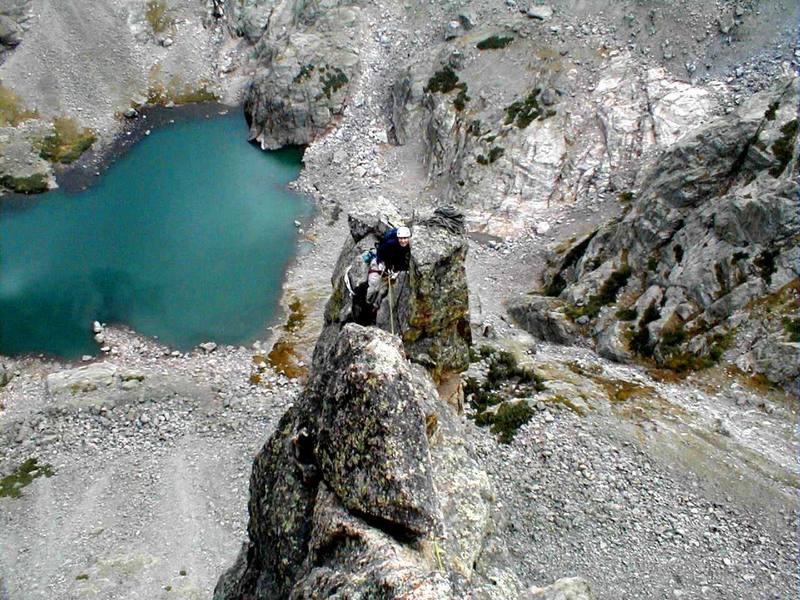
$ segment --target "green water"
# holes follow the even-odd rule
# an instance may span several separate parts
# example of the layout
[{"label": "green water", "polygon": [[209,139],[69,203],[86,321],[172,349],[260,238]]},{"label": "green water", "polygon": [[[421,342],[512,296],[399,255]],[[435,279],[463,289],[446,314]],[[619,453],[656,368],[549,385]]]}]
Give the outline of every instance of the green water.
[{"label": "green water", "polygon": [[238,345],[263,334],[277,307],[284,271],[296,248],[296,230],[292,221],[310,214],[311,204],[285,187],[300,171],[300,151],[294,150],[266,153],[246,142],[247,128],[241,115],[233,114],[219,118],[186,122],[155,130],[112,166],[90,189],[77,195],[56,191],[31,201],[30,207],[10,209],[0,198],[0,354],[44,353],[71,358],[99,352],[91,333],[92,320],[124,324],[184,351],[206,340]]}]

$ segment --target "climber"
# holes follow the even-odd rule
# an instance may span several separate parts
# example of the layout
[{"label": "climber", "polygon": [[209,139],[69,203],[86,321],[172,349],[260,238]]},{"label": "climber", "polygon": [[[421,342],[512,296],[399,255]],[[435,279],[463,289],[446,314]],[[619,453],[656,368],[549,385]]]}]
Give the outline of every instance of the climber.
[{"label": "climber", "polygon": [[367,302],[377,310],[388,289],[389,282],[394,279],[399,272],[409,271],[411,232],[407,226],[400,226],[386,232],[378,246],[374,257],[370,263],[368,277],[368,285],[366,297]]}]

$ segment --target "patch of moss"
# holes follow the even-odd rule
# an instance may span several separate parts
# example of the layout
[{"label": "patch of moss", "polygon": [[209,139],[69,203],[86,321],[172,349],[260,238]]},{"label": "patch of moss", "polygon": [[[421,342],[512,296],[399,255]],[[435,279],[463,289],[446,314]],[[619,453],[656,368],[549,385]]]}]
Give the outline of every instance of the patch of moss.
[{"label": "patch of moss", "polygon": [[211,102],[215,102],[219,100],[219,97],[212,91],[208,89],[207,84],[203,83],[197,88],[191,88],[190,86],[186,86],[183,90],[173,95],[173,102],[177,105]]},{"label": "patch of moss", "polygon": [[481,130],[481,121],[478,119],[473,119],[469,124],[467,128],[467,132],[472,135],[479,137],[482,135]]},{"label": "patch of moss", "polygon": [[340,68],[328,66],[324,73],[320,79],[323,86],[322,90],[324,95],[329,99],[349,81],[345,73]]},{"label": "patch of moss", "polygon": [[158,106],[179,105],[208,102],[215,102],[219,100],[218,96],[208,88],[209,83],[202,80],[196,84],[184,83],[179,75],[173,75],[165,85],[162,80],[161,64],[157,64],[151,70],[148,76],[149,84],[147,99],[147,104]]},{"label": "patch of moss", "polygon": [[507,47],[515,39],[510,36],[503,36],[493,35],[482,40],[476,44],[476,48],[480,50],[495,49],[501,49]]},{"label": "patch of moss", "polygon": [[0,497],[19,498],[22,494],[22,489],[28,485],[34,480],[39,477],[44,476],[48,478],[56,474],[49,464],[38,465],[38,458],[30,458],[25,461],[13,472],[0,480]]},{"label": "patch of moss", "polygon": [[299,359],[293,343],[284,338],[280,338],[273,346],[267,357],[270,364],[276,371],[290,378],[298,378],[307,374],[307,369],[298,364]]},{"label": "patch of moss", "polygon": [[305,322],[306,314],[302,303],[300,299],[295,297],[292,300],[289,305],[290,312],[285,325],[284,326],[285,331],[292,332],[301,329]]},{"label": "patch of moss", "polygon": [[441,70],[437,71],[429,80],[427,85],[425,86],[424,91],[432,93],[448,93],[454,89],[458,82],[458,77],[454,70],[449,66],[444,66]]},{"label": "patch of moss", "polygon": [[39,117],[38,112],[25,107],[20,97],[12,90],[0,84],[0,126],[11,126],[15,127],[26,120],[34,119]]},{"label": "patch of moss", "polygon": [[514,102],[506,108],[506,112],[505,125],[515,123],[518,128],[523,129],[536,119],[543,119],[550,115],[544,114],[540,106],[537,99],[542,89],[536,87],[522,100],[518,100]]},{"label": "patch of moss", "polygon": [[587,412],[586,409],[586,405],[580,405],[565,397],[559,394],[545,400],[548,404],[552,404],[565,407],[579,416],[586,416]]},{"label": "patch of moss", "polygon": [[26,177],[16,177],[9,175],[4,175],[0,176],[0,185],[13,192],[27,194],[34,194],[46,192],[48,189],[48,184],[46,176],[40,173],[36,173]]},{"label": "patch of moss", "polygon": [[594,378],[605,390],[611,402],[618,403],[626,402],[634,398],[651,395],[655,392],[655,388],[624,380],[613,380],[600,377]]},{"label": "patch of moss", "polygon": [[762,279],[769,285],[771,284],[772,276],[777,270],[775,259],[779,253],[777,249],[769,249],[760,253],[753,262],[759,268]]},{"label": "patch of moss", "polygon": [[617,311],[615,315],[619,320],[624,321],[631,321],[635,320],[638,315],[637,311],[633,308],[625,308]]},{"label": "patch of moss", "polygon": [[80,128],[75,120],[70,117],[60,117],[53,120],[53,132],[37,143],[40,156],[49,162],[67,164],[76,161],[84,152],[90,148],[97,138],[93,131],[87,128]]},{"label": "patch of moss", "polygon": [[89,579],[89,575],[85,573],[82,573],[78,575],[74,578],[78,581],[85,581]]},{"label": "patch of moss", "polygon": [[634,198],[633,192],[629,191],[623,191],[618,194],[618,201],[621,203],[631,203]]},{"label": "patch of moss", "polygon": [[650,256],[648,259],[647,265],[648,271],[652,272],[656,272],[658,266],[659,260],[659,258],[655,256]]},{"label": "patch of moss", "polygon": [[145,18],[154,34],[159,34],[173,27],[175,23],[172,11],[167,5],[164,0],[147,0],[145,7]]},{"label": "patch of moss", "polygon": [[798,129],[798,120],[794,119],[783,126],[780,131],[783,135],[774,142],[771,148],[773,154],[778,159],[779,163],[769,171],[772,176],[777,178],[782,174],[792,157],[795,147]]}]

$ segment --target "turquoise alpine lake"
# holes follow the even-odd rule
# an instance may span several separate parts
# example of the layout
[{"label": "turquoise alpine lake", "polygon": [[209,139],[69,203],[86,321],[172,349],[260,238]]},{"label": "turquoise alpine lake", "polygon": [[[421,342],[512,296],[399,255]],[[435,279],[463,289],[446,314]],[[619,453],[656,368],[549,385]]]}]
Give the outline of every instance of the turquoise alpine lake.
[{"label": "turquoise alpine lake", "polygon": [[30,199],[30,205],[0,203],[0,354],[43,353],[68,358],[99,352],[91,330],[93,320],[123,324],[183,351],[205,341],[237,345],[262,336],[276,313],[285,271],[297,248],[297,232],[294,221],[311,215],[311,202],[286,188],[298,176],[302,162],[300,148],[268,153],[246,142],[247,127],[240,113],[210,119],[197,119],[156,129],[120,158],[90,189],[73,195],[58,190]]}]

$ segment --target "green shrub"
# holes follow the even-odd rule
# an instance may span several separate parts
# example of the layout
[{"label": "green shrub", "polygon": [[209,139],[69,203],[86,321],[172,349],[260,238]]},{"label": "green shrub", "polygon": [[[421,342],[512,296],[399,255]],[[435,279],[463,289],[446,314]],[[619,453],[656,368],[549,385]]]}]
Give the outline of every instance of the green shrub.
[{"label": "green shrub", "polygon": [[48,189],[48,184],[46,176],[40,173],[36,173],[27,177],[16,177],[9,175],[4,175],[0,176],[0,185],[13,192],[27,194],[34,194],[46,192]]},{"label": "green shrub", "polygon": [[780,163],[770,170],[770,174],[774,177],[779,177],[783,172],[790,161],[794,152],[798,128],[798,120],[794,119],[783,126],[780,131],[783,135],[773,143],[771,148],[774,155]]},{"label": "green shrub", "polygon": [[497,146],[491,148],[488,158],[482,154],[475,158],[479,164],[486,165],[494,163],[496,160],[504,155],[504,148]]},{"label": "green shrub", "polygon": [[303,65],[298,73],[293,80],[295,83],[299,83],[305,80],[310,78],[315,68],[315,65],[308,63],[310,64]]},{"label": "green shrub", "polygon": [[542,119],[554,115],[556,111],[543,112],[538,102],[538,96],[541,91],[541,88],[534,88],[525,99],[515,101],[506,108],[506,112],[505,125],[515,123],[518,128],[523,129],[536,119]]},{"label": "green shrub", "polygon": [[449,66],[444,66],[441,70],[437,71],[429,80],[427,85],[425,86],[424,91],[432,93],[447,93],[455,89],[458,82],[458,77],[454,70]]},{"label": "green shrub", "polygon": [[[478,426],[492,426],[491,431],[499,436],[501,442],[508,443],[512,440],[517,429],[530,418],[528,405],[524,402],[512,404],[508,403],[502,404],[495,413],[488,409],[509,400],[527,396],[544,389],[543,380],[530,368],[520,366],[513,353],[483,346],[471,356],[487,359],[489,367],[486,379],[482,383],[473,378],[466,379],[464,386],[464,393],[474,411],[472,418]],[[520,403],[525,408],[516,408]]]},{"label": "green shrub", "polygon": [[494,434],[498,436],[498,440],[502,443],[508,444],[512,442],[518,430],[530,420],[533,414],[533,409],[524,401],[520,401],[513,403],[509,402],[501,405],[492,417],[492,421],[490,431]]},{"label": "green shrub", "polygon": [[779,101],[775,101],[771,103],[765,113],[765,118],[769,121],[774,121],[776,117],[777,110],[779,107]]},{"label": "green shrub", "polygon": [[631,321],[635,320],[638,315],[637,311],[633,308],[625,308],[617,311],[616,316],[619,320],[624,321]]},{"label": "green shrub", "polygon": [[490,359],[490,365],[487,377],[487,383],[491,386],[495,386],[504,381],[510,381],[514,383],[531,385],[536,391],[540,391],[544,389],[543,381],[532,369],[519,366],[517,359],[512,353],[505,351],[498,351]]},{"label": "green shrub", "polygon": [[683,344],[687,337],[683,324],[679,325],[666,331],[662,331],[661,336],[661,344],[665,352],[670,352],[671,349],[677,348],[682,344]]},{"label": "green shrub", "polygon": [[478,42],[476,46],[479,50],[494,49],[501,49],[506,47],[515,39],[510,36],[503,36],[493,35]]},{"label": "green shrub", "polygon": [[467,84],[462,82],[457,85],[460,89],[458,94],[454,100],[454,106],[457,111],[461,111],[465,108],[466,104],[471,98],[467,94]]},{"label": "green shrub", "polygon": [[566,313],[573,320],[585,315],[591,318],[597,317],[602,307],[615,302],[618,292],[626,285],[631,273],[631,269],[626,265],[620,269],[611,273],[609,277],[602,285],[598,293],[591,295],[585,305],[580,307],[568,307]]},{"label": "green shrub", "polygon": [[779,253],[777,249],[768,249],[759,254],[754,261],[754,264],[759,268],[761,277],[768,285],[771,284],[772,275],[776,272],[777,268],[776,267],[775,259]]},{"label": "green shrub", "polygon": [[795,318],[783,317],[782,322],[784,329],[789,336],[789,341],[796,343],[800,342],[800,318]]},{"label": "green shrub", "polygon": [[332,96],[332,94],[336,92],[344,86],[348,81],[346,74],[338,67],[330,68],[324,70],[324,74],[321,77],[321,81],[323,85],[323,93],[329,100]]}]

